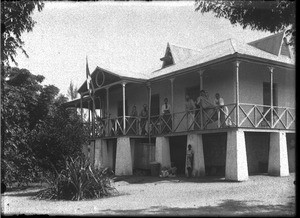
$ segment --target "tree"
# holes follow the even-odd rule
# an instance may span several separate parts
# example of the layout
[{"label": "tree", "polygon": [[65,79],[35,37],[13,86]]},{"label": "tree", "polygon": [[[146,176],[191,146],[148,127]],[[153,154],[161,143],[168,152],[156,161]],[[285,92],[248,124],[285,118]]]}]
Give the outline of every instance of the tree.
[{"label": "tree", "polygon": [[88,135],[76,111],[67,109],[63,105],[68,99],[62,95],[57,96],[59,92],[58,88],[52,85],[42,85],[44,77],[40,75],[34,75],[25,69],[3,67],[4,73],[4,84],[1,108],[2,111],[1,116],[1,137],[2,141],[1,158],[1,163],[2,177],[7,182],[29,182],[38,177],[36,174],[42,170],[53,170],[52,165],[59,170],[64,162],[64,157],[77,155],[81,153],[81,145],[86,142]]},{"label": "tree", "polygon": [[280,31],[287,29],[286,33],[290,37],[289,44],[294,45],[295,43],[296,28],[295,25],[295,2],[293,1],[282,0],[270,1],[266,1],[262,0],[258,1],[249,1],[245,0],[241,1],[208,1],[196,0],[196,11],[200,11],[202,13],[213,12],[217,18],[222,17],[228,19],[234,25],[238,23],[244,28],[249,27],[256,30],[270,31],[272,33]]},{"label": "tree", "polygon": [[63,103],[67,102],[67,98],[63,95],[59,95],[56,99],[47,116],[44,121],[37,125],[34,131],[32,131],[32,139],[30,143],[33,146],[34,156],[38,157],[38,165],[41,166],[44,171],[48,171],[53,172],[55,168],[55,170],[59,171],[63,169],[65,164],[65,157],[75,157],[82,154],[82,145],[86,143],[88,139],[88,133],[82,122],[80,117],[75,110],[69,109],[64,107]]},{"label": "tree", "polygon": [[78,88],[76,87],[74,87],[74,85],[72,81],[71,80],[68,90],[68,95],[71,100],[73,100],[77,98],[78,92]]},{"label": "tree", "polygon": [[[55,87],[53,93],[49,92],[47,86],[42,86],[41,84],[44,79],[44,77],[40,75],[33,75],[28,70],[8,67],[3,67],[4,75],[3,79],[4,83],[2,95],[1,122],[2,154],[2,169],[6,174],[6,178],[11,181],[16,180],[20,182],[29,180],[33,177],[30,174],[36,165],[35,159],[32,155],[32,150],[28,141],[31,131],[34,127],[49,111],[41,110],[45,107],[48,108],[51,103],[45,96],[52,95],[56,96],[59,90]],[[39,103],[44,101],[44,106]],[[39,111],[39,113],[32,113],[35,111]],[[50,93],[45,95],[44,93]]]},{"label": "tree", "polygon": [[38,11],[42,10],[44,6],[43,2],[35,0],[34,1],[28,0],[22,1],[1,1],[1,23],[2,35],[1,39],[2,53],[2,64],[8,65],[9,59],[17,65],[17,63],[15,60],[17,49],[21,49],[22,52],[28,57],[27,53],[23,48],[24,42],[21,38],[21,34],[26,31],[30,32],[34,26],[36,22],[32,19],[31,15],[37,6]]}]

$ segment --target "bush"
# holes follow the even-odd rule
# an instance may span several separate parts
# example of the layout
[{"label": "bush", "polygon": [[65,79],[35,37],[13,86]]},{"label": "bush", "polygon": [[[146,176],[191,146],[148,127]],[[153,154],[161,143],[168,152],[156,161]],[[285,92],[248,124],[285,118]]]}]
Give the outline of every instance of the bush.
[{"label": "bush", "polygon": [[36,195],[36,198],[43,199],[71,200],[94,199],[112,195],[118,192],[112,185],[111,180],[112,172],[107,168],[103,169],[99,169],[95,168],[90,164],[88,160],[81,157],[73,158],[69,157],[66,161],[66,169],[65,169],[51,177],[47,178],[47,182],[49,187],[43,190]]}]

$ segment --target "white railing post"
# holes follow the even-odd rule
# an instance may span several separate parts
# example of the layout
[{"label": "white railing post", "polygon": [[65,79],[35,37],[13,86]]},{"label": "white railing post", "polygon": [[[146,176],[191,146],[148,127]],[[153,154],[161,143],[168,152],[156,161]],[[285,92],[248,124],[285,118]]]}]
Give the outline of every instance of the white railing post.
[{"label": "white railing post", "polygon": [[125,91],[126,87],[126,82],[123,82],[122,85],[123,103],[123,133],[125,136],[126,132],[126,116],[125,118],[126,114],[126,107],[125,103],[126,101],[125,97],[126,93],[125,94],[126,89]]},{"label": "white railing post", "polygon": [[236,61],[235,64],[236,69],[235,76],[235,86],[236,102],[236,127],[239,127],[239,71],[240,61]]},{"label": "white railing post", "polygon": [[270,73],[270,99],[271,97],[270,102],[270,108],[271,106],[270,113],[270,125],[272,129],[273,127],[273,103],[274,105],[273,98],[273,72],[274,68],[273,67],[269,67]]}]

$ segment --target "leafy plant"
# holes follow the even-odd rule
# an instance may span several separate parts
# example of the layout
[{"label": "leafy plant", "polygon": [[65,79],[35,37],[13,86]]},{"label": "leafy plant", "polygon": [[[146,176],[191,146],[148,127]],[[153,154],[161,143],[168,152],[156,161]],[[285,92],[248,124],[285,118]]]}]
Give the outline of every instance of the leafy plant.
[{"label": "leafy plant", "polygon": [[102,169],[95,168],[90,164],[88,160],[79,156],[74,159],[71,157],[67,158],[66,163],[66,168],[59,173],[56,172],[55,176],[50,176],[47,180],[49,187],[42,191],[37,194],[36,198],[43,199],[72,200],[94,199],[112,195],[118,192],[112,185],[111,182],[111,176],[113,175],[108,168]]}]

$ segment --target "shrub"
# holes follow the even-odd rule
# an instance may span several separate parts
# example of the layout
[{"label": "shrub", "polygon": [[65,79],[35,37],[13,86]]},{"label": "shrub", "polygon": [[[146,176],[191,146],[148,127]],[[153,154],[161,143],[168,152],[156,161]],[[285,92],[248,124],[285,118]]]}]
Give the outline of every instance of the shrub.
[{"label": "shrub", "polygon": [[95,168],[85,159],[81,157],[73,158],[69,157],[66,161],[66,169],[63,169],[60,173],[56,173],[53,177],[49,176],[47,180],[49,187],[43,190],[36,195],[37,198],[42,199],[74,200],[93,199],[100,198],[112,195],[118,192],[112,185],[111,182],[111,176],[113,175],[108,168],[102,169]]}]

